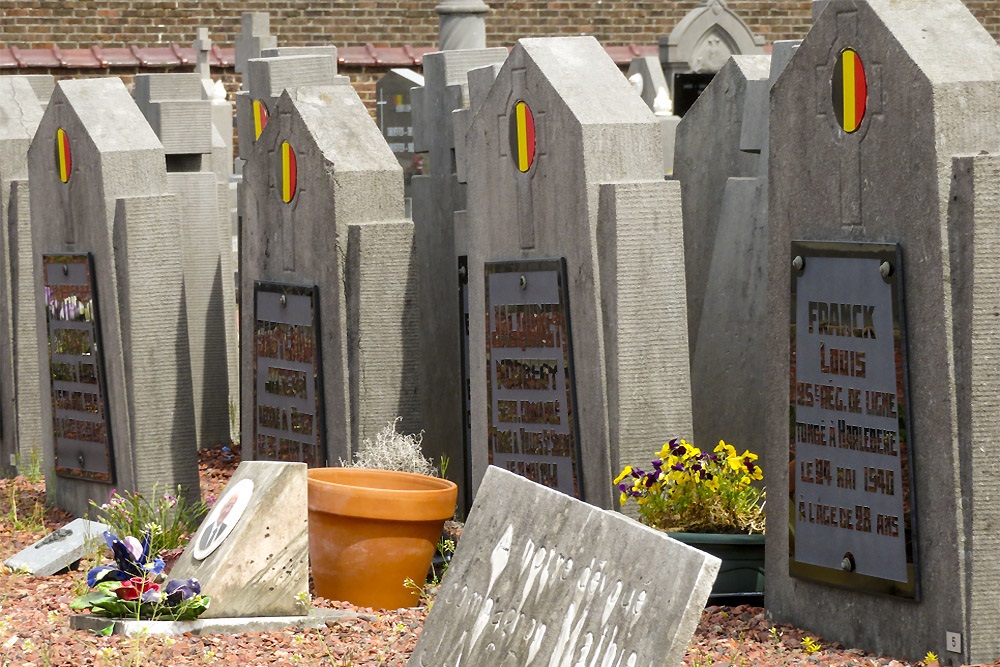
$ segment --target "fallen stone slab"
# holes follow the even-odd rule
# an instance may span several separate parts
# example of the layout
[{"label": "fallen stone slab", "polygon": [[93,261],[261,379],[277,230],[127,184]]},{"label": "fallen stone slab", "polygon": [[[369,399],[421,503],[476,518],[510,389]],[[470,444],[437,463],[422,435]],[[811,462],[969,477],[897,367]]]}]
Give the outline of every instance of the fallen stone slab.
[{"label": "fallen stone slab", "polygon": [[95,544],[103,544],[103,532],[110,529],[106,524],[78,518],[53,532],[5,561],[5,565],[13,570],[25,572],[37,576],[49,576],[66,569],[92,551]]},{"label": "fallen stone slab", "polygon": [[719,560],[613,511],[603,510],[491,465],[480,488],[456,552],[408,664],[426,667],[556,665],[609,665],[635,667],[679,664],[693,635],[720,565]]}]

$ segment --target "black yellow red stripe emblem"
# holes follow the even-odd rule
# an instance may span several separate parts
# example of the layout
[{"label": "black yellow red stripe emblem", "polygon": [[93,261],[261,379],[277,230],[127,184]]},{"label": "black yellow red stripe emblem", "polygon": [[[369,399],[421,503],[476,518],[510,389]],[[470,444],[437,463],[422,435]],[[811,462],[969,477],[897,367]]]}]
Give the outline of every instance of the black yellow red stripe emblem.
[{"label": "black yellow red stripe emblem", "polygon": [[832,82],[832,91],[833,105],[838,122],[845,132],[851,133],[856,131],[860,126],[865,114],[867,101],[867,83],[865,71],[861,58],[855,50],[850,48],[845,48],[839,53],[835,66]]},{"label": "black yellow red stripe emblem", "polygon": [[259,100],[253,100],[252,104],[253,110],[254,131],[255,139],[259,139],[260,136],[269,119],[269,112],[265,104]]},{"label": "black yellow red stripe emblem", "polygon": [[70,178],[72,169],[72,156],[68,136],[63,128],[58,128],[56,134],[55,151],[56,149],[56,162],[60,180],[66,184]]},{"label": "black yellow red stripe emblem", "polygon": [[295,195],[297,184],[297,165],[296,156],[294,151],[288,142],[282,142],[281,147],[281,197],[283,202],[287,203],[291,202]]},{"label": "black yellow red stripe emblem", "polygon": [[511,154],[519,171],[528,172],[535,158],[536,144],[535,125],[533,115],[526,102],[518,100],[510,116],[510,125],[509,129]]}]

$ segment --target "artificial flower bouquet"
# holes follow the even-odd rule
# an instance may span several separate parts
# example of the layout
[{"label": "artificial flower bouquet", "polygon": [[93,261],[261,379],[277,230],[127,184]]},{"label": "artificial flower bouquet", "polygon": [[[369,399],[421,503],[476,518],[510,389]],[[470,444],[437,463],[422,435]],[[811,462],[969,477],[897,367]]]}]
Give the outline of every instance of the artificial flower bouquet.
[{"label": "artificial flower bouquet", "polygon": [[663,446],[652,461],[652,469],[647,471],[628,465],[614,481],[620,492],[620,502],[623,506],[631,499],[637,503],[640,520],[648,526],[665,531],[735,534],[763,533],[765,490],[753,483],[763,479],[762,469],[756,463],[758,456],[746,450],[740,455],[733,446],[721,440],[711,453],[702,451],[682,439],[674,438]]},{"label": "artificial flower bouquet", "polygon": [[122,540],[105,530],[104,537],[114,556],[114,563],[93,568],[87,574],[87,584],[93,590],[72,601],[71,608],[75,610],[88,609],[101,616],[147,620],[194,620],[208,608],[211,598],[201,595],[200,583],[195,579],[162,581],[165,562],[159,557],[150,557],[150,531],[146,532],[141,542],[131,535]]}]

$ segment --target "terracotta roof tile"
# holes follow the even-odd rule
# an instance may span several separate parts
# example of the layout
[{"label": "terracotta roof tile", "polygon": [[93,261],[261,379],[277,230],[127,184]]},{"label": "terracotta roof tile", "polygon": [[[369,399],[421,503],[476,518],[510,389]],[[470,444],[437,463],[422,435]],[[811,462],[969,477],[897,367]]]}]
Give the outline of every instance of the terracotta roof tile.
[{"label": "terracotta roof tile", "polygon": [[[15,46],[0,49],[0,69],[45,68],[86,69],[126,67],[170,68],[189,65],[197,62],[197,52],[191,47],[173,44],[168,46],[143,48],[138,46],[107,48],[97,45],[82,49],[22,49]],[[390,67],[420,65],[425,54],[436,51],[438,47],[404,45],[392,47],[379,47],[367,45],[338,47],[338,62],[342,65],[356,66],[373,65]],[[657,45],[605,46],[606,51],[618,65],[628,64],[634,56],[657,55]],[[213,46],[209,53],[209,65],[217,67],[233,67],[235,63],[234,49]]]}]

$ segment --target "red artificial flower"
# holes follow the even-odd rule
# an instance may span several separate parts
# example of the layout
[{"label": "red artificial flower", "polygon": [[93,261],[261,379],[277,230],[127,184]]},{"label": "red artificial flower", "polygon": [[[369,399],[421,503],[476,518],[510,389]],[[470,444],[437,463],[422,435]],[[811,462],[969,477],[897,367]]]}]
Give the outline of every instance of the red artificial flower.
[{"label": "red artificial flower", "polygon": [[160,585],[150,580],[140,577],[133,577],[122,583],[115,591],[116,596],[120,599],[128,601],[132,600],[136,600],[144,593],[148,591],[160,591]]}]

